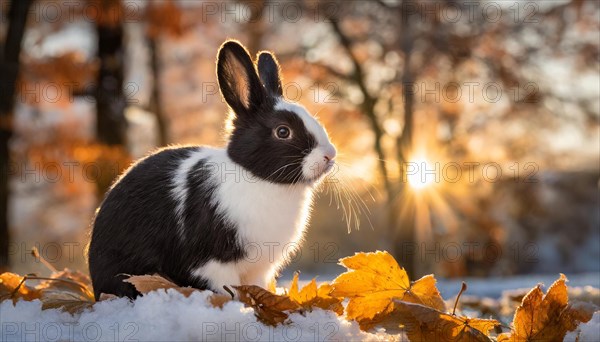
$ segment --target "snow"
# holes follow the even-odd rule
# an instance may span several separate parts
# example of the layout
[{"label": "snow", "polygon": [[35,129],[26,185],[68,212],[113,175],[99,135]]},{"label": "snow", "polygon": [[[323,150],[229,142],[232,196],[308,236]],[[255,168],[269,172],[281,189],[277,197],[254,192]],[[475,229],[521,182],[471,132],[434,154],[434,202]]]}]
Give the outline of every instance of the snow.
[{"label": "snow", "polygon": [[94,26],[91,22],[81,19],[71,23],[70,25],[65,25],[58,30],[53,32],[51,28],[51,23],[45,23],[38,29],[30,29],[26,30],[23,40],[24,50],[27,51],[28,55],[36,58],[53,57],[59,56],[64,53],[76,51],[85,55],[90,60],[96,53],[96,43],[94,30]]},{"label": "snow", "polygon": [[[236,301],[227,302],[222,309],[213,307],[207,299],[211,292],[207,291],[194,293],[188,298],[173,290],[152,292],[132,302],[124,298],[119,298],[96,303],[92,309],[73,315],[55,309],[43,311],[41,301],[18,301],[15,306],[11,301],[0,302],[0,341],[127,341],[131,340],[146,341],[188,341],[192,340],[215,341],[227,340],[246,341],[346,341],[350,340],[371,341],[395,340],[408,341],[404,335],[388,335],[382,330],[373,333],[361,332],[357,323],[347,321],[332,312],[319,309],[304,314],[294,313],[289,316],[290,323],[273,327],[267,326],[256,320],[253,310]],[[494,284],[499,283],[504,293],[543,280],[549,285],[549,279],[526,277],[494,282],[477,282],[470,280],[469,292],[494,295],[500,293]],[[595,313],[591,321],[580,325],[577,330],[568,334],[565,341],[575,341],[578,335],[578,341],[596,341],[600,339],[600,311]],[[440,285],[446,291],[454,288],[454,282],[442,281]],[[587,277],[573,277],[576,283],[591,280],[592,274]],[[570,288],[570,292],[585,292],[587,287],[579,288]]]},{"label": "snow", "polygon": [[96,303],[92,309],[76,315],[71,315],[54,309],[42,311],[40,301],[19,301],[14,307],[11,301],[5,301],[0,304],[1,341],[126,341],[130,340],[147,341],[185,341],[192,340],[215,341],[227,340],[258,341],[342,341],[351,340],[372,341],[389,340],[390,336],[383,333],[372,334],[360,331],[358,324],[341,319],[335,313],[318,309],[304,315],[298,314],[290,315],[290,324],[270,327],[258,322],[252,309],[245,308],[241,302],[233,301],[225,304],[223,309],[212,307],[207,300],[210,292],[193,293],[188,299],[174,290],[152,292],[132,302],[123,298]]},{"label": "snow", "polygon": [[[500,277],[478,278],[470,277],[458,279],[439,279],[437,285],[441,293],[443,298],[450,298],[458,293],[464,280],[468,286],[467,294],[482,297],[500,298],[504,292],[512,290],[528,290],[540,283],[544,284],[546,288],[559,278],[559,274],[545,274],[537,275],[534,274],[505,277]],[[571,274],[567,273],[565,274],[569,280],[567,284],[571,291],[587,291],[588,288],[600,289],[600,274],[593,272],[591,273]]]},{"label": "snow", "polygon": [[[437,282],[436,286],[439,290],[443,298],[452,298],[460,291],[463,281],[467,283],[468,287],[466,295],[481,297],[489,297],[497,299],[502,298],[504,291],[519,290],[528,290],[541,283],[548,287],[559,278],[560,273],[550,273],[546,274],[537,274],[485,277],[477,277],[445,278],[436,276]],[[588,291],[585,289],[600,289],[600,273],[596,272],[590,272],[586,273],[565,273],[568,279],[567,285],[570,291],[576,292],[581,291]],[[318,283],[325,282],[331,283],[339,274],[341,267],[327,272],[314,273],[308,272],[302,272],[300,276],[299,283],[300,287],[304,286],[314,278],[316,278]],[[281,277],[278,281],[278,285],[288,289],[291,283],[291,279],[295,270],[288,267],[282,272]]]},{"label": "snow", "polygon": [[564,340],[566,342],[576,342],[598,341],[600,338],[600,310],[594,314],[594,315],[590,321],[586,323],[580,325],[575,331],[567,333]]}]

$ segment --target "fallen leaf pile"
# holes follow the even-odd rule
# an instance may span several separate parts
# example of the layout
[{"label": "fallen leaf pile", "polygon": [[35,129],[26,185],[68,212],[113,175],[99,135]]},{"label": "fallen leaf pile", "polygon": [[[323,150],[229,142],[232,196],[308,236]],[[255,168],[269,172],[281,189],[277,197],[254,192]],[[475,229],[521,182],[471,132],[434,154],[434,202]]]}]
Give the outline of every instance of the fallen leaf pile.
[{"label": "fallen leaf pile", "polygon": [[[275,294],[275,288],[266,289],[252,285],[233,286],[224,289],[231,294],[215,294],[210,292],[208,299],[213,307],[222,308],[226,303],[236,300],[253,309],[258,320],[272,326],[290,323],[290,313],[303,314],[317,309],[330,311],[346,319],[357,321],[361,329],[366,331],[383,328],[390,334],[405,333],[410,341],[562,341],[567,332],[575,330],[580,323],[589,321],[597,307],[588,303],[570,303],[567,292],[566,278],[563,274],[549,287],[545,296],[540,285],[534,287],[521,301],[509,326],[491,318],[469,317],[454,313],[461,295],[466,289],[466,283],[457,298],[452,312],[448,312],[433,275],[428,275],[414,281],[410,280],[406,272],[388,252],[359,253],[340,260],[340,264],[348,269],[330,284],[324,283],[318,286],[315,278],[300,289],[298,272],[295,274],[290,286],[283,294]],[[74,314],[94,306],[94,298],[89,278],[80,272],[65,270],[46,278],[30,275],[22,276],[12,273],[0,274],[0,301],[11,300],[15,303],[19,300],[29,301],[39,299],[42,303],[42,309],[61,309]],[[174,290],[188,297],[203,290],[180,286],[158,275],[135,275],[123,280],[133,285],[142,295],[152,291]],[[112,295],[103,295],[100,299],[112,299]]]},{"label": "fallen leaf pile", "polygon": [[[10,272],[0,274],[0,302],[11,298],[14,303],[20,299],[29,301],[39,299],[42,303],[42,309],[61,309],[73,313],[92,307],[95,302],[91,282],[88,276],[80,272],[66,269],[59,272],[54,272],[49,278],[32,275],[21,276]],[[26,282],[38,282],[36,286],[32,287]]]}]

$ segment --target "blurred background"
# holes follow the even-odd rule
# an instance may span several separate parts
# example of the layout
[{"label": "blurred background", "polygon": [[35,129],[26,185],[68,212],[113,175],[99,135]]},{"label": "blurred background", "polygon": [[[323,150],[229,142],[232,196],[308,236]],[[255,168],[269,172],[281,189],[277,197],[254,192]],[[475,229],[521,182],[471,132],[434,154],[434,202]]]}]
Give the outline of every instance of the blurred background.
[{"label": "blurred background", "polygon": [[241,40],[253,55],[262,49],[274,51],[282,65],[285,97],[306,106],[327,128],[340,153],[338,168],[321,186],[304,245],[283,274],[286,278],[294,271],[327,279],[343,270],[336,261],[357,251],[389,250],[414,277],[433,272],[438,277],[503,277],[522,274],[592,274],[600,273],[600,86],[599,65],[600,5],[598,1],[420,1],[254,1],[0,0],[0,167],[0,268],[24,274],[50,272],[31,251],[35,249],[52,267],[88,270],[84,255],[92,216],[109,185],[131,162],[158,147],[173,144],[206,144],[224,146],[227,108],[218,91],[214,62],[218,47],[227,37]]}]

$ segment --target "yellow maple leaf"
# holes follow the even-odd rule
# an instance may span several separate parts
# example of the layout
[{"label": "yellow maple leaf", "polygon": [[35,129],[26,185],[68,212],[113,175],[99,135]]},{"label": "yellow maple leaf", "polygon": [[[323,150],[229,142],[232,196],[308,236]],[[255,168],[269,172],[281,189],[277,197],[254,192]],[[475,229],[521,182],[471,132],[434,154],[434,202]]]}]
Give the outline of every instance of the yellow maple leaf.
[{"label": "yellow maple leaf", "polygon": [[586,322],[590,320],[593,313],[585,310],[581,307],[577,309],[569,304],[566,283],[567,279],[562,273],[559,279],[554,282],[548,290],[545,297],[540,285],[533,288],[523,299],[516,311],[513,320],[513,328],[511,332],[498,335],[498,341],[562,341],[567,332],[575,329],[580,322]]},{"label": "yellow maple leaf", "polygon": [[431,274],[411,283],[406,272],[389,253],[378,251],[374,253],[357,253],[353,256],[341,259],[339,263],[349,270],[336,278],[332,284],[333,290],[331,294],[334,297],[344,297],[350,299],[346,308],[346,316],[357,321],[368,321],[378,314],[391,312],[393,308],[392,301],[396,299],[432,307],[441,311],[445,310],[445,305],[439,292],[435,286],[436,280]]},{"label": "yellow maple leaf", "polygon": [[402,331],[406,333],[411,342],[420,341],[473,341],[490,342],[489,331],[500,324],[498,321],[491,319],[473,318],[445,313],[430,307],[418,304],[395,300],[393,303],[393,309],[388,313],[377,315],[373,320],[377,325],[386,328],[387,333],[396,333]]},{"label": "yellow maple leaf", "polygon": [[19,299],[23,299],[28,301],[36,299],[40,297],[39,291],[26,285],[25,282],[26,278],[14,273],[7,272],[0,274],[0,301],[7,299],[12,299],[14,303]]},{"label": "yellow maple leaf", "polygon": [[268,290],[273,293],[276,293],[277,287],[276,277],[272,277],[268,284],[267,289]]},{"label": "yellow maple leaf", "polygon": [[298,283],[298,273],[295,273],[288,294],[290,298],[304,308],[309,310],[316,307],[326,310],[331,310],[335,312],[339,315],[343,314],[342,298],[337,298],[330,295],[332,289],[331,285],[325,283],[318,287],[317,286],[315,277],[311,282],[299,290]]}]

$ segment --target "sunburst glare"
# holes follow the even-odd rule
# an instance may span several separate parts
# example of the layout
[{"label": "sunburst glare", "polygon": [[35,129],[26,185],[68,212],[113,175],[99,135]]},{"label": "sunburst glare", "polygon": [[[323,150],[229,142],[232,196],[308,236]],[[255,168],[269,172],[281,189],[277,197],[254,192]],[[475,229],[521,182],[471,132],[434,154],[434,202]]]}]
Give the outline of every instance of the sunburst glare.
[{"label": "sunburst glare", "polygon": [[432,186],[436,184],[436,176],[435,174],[436,170],[433,164],[426,158],[422,156],[413,158],[408,164],[407,167],[407,181],[410,187],[414,190],[418,191]]}]

